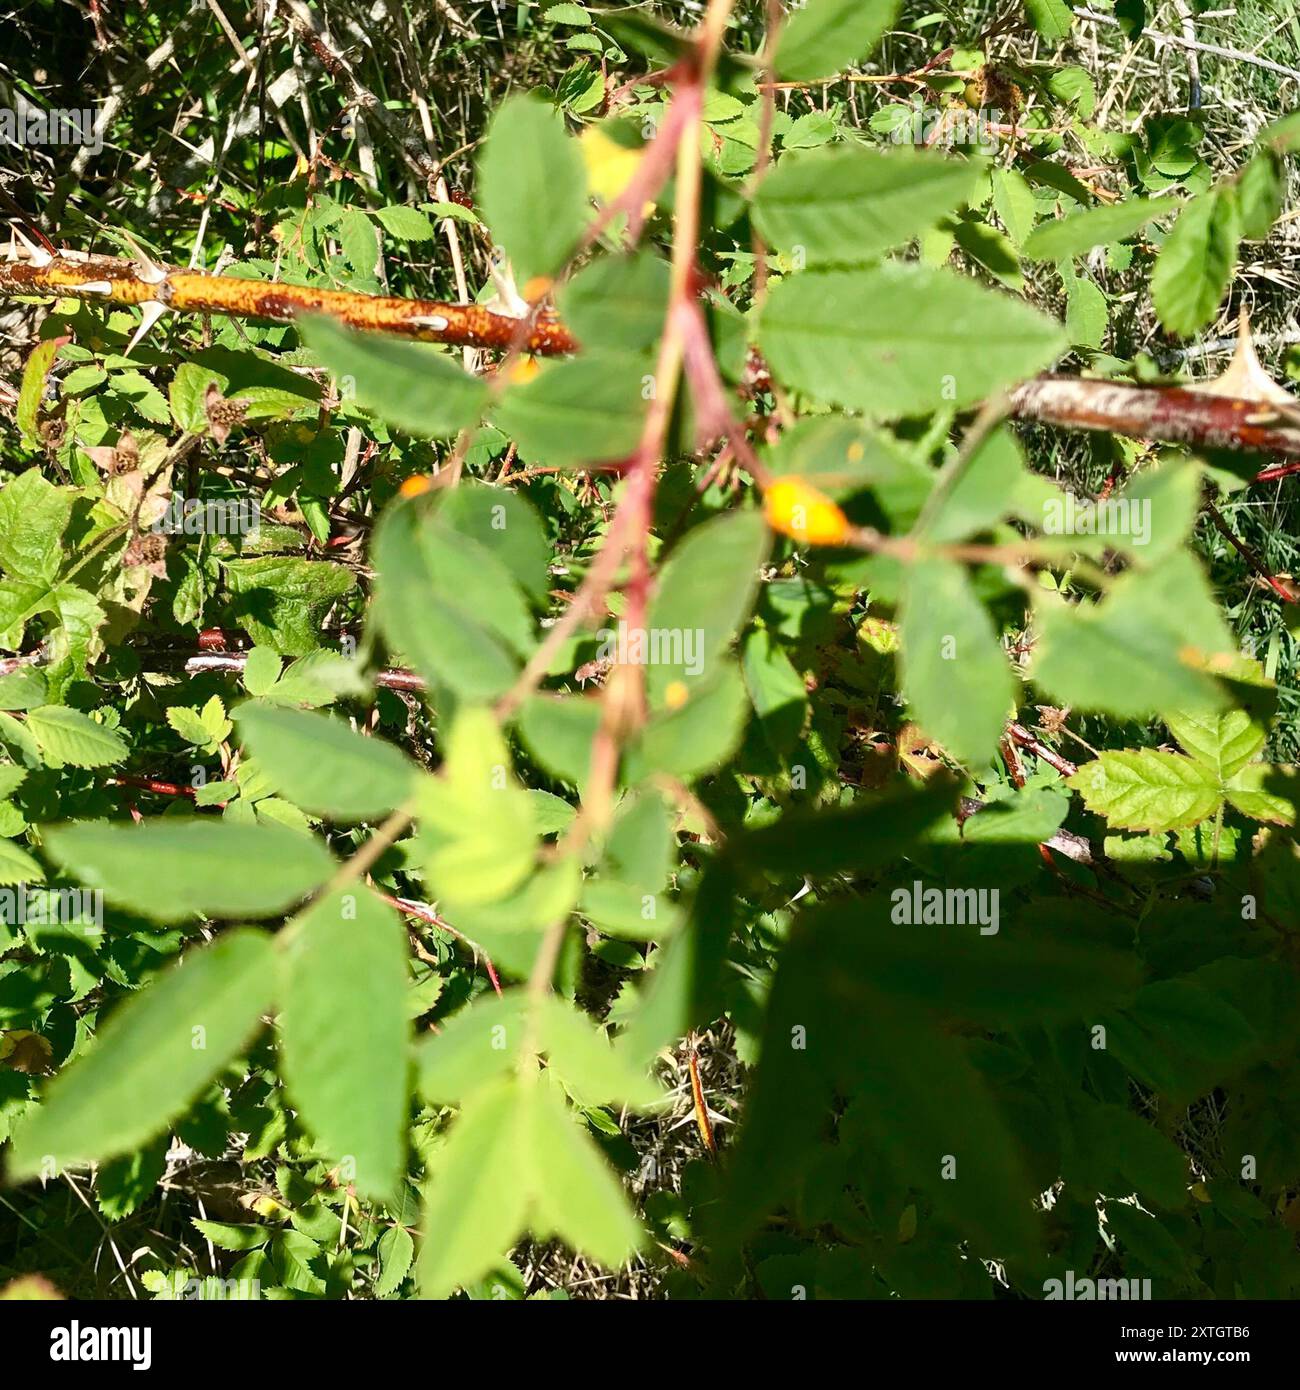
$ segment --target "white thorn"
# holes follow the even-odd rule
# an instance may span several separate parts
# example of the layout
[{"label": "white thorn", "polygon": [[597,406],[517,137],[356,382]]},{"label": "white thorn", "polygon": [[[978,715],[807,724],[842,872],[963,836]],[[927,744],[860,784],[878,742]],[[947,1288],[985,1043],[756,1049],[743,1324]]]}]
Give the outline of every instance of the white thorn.
[{"label": "white thorn", "polygon": [[406,321],[412,326],[438,331],[446,330],[449,326],[449,322],[446,317],[438,315],[423,315],[412,317]]},{"label": "white thorn", "polygon": [[144,283],[152,285],[162,283],[167,277],[167,271],[148,256],[129,234],[122,232],[120,234],[131,249],[138,267],[137,276]]},{"label": "white thorn", "polygon": [[28,259],[35,268],[42,268],[50,264],[54,258],[49,252],[31,242],[21,231],[16,223],[11,223],[11,235],[19,240],[27,252]]},{"label": "white thorn", "polygon": [[158,301],[144,301],[141,306],[142,310],[142,320],[125,348],[124,355],[129,356],[137,345],[168,309],[168,306]]},{"label": "white thorn", "polygon": [[80,286],[81,291],[85,293],[108,295],[112,293],[113,287],[112,282],[106,281],[98,281],[86,282]]}]

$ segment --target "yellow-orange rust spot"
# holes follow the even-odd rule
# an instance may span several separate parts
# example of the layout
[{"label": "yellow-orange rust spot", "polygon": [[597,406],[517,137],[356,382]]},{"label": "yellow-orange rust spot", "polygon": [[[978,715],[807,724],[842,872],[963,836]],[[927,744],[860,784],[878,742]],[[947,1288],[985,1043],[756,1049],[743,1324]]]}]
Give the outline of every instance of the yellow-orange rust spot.
[{"label": "yellow-orange rust spot", "polygon": [[664,698],[666,707],[670,710],[680,709],[689,699],[689,689],[683,681],[678,680],[672,682],[666,687]]},{"label": "yellow-orange rust spot", "polygon": [[773,479],[766,491],[764,501],[765,518],[772,529],[805,543],[816,545],[839,545],[845,542],[851,529],[848,519],[836,503],[814,486],[797,476],[785,476]]},{"label": "yellow-orange rust spot", "polygon": [[418,474],[410,477],[403,481],[399,490],[400,495],[405,498],[410,498],[418,496],[430,491],[436,485],[432,475],[424,474]]},{"label": "yellow-orange rust spot", "polygon": [[533,380],[537,375],[540,369],[539,363],[536,357],[530,356],[524,356],[515,360],[508,369],[507,376],[510,383],[516,385],[525,384]]},{"label": "yellow-orange rust spot", "polygon": [[554,282],[549,276],[534,276],[527,281],[521,291],[522,298],[529,304],[535,304],[552,290]]}]

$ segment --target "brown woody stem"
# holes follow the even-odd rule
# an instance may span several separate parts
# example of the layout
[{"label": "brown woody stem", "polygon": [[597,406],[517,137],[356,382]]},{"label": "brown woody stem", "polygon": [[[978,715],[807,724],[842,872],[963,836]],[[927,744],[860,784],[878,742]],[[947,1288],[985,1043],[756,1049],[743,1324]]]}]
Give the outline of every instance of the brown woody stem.
[{"label": "brown woody stem", "polygon": [[[1101,431],[1201,448],[1259,452],[1300,458],[1300,426],[1288,413],[1268,403],[1216,396],[1176,387],[1155,388],[1045,374],[1023,384],[1010,393],[1014,415],[1068,428]],[[1255,481],[1265,481],[1290,469],[1267,469]]]},{"label": "brown woody stem", "polygon": [[[76,259],[60,256],[41,266],[27,260],[0,264],[0,295],[53,295],[129,305],[157,302],[176,312],[207,313],[288,323],[311,313],[329,315],[348,327],[427,341],[504,350],[511,347],[520,328],[519,321],[478,306],[384,296],[207,274],[199,271],[168,270],[156,284],[141,275],[141,267],[131,260],[103,257]],[[576,351],[577,343],[560,323],[543,315],[534,325],[523,345],[531,353],[555,355]]]},{"label": "brown woody stem", "polygon": [[[145,277],[144,268],[132,260],[65,253],[41,265],[27,259],[0,264],[0,295],[54,295],[130,305],[160,303],[173,311],[290,322],[306,314],[326,314],[357,330],[389,333],[413,339],[505,351],[522,349],[544,357],[575,352],[580,345],[558,319],[543,314],[526,330],[520,321],[477,306],[334,290],[168,269],[159,280]],[[1300,409],[1294,414],[1270,403],[1217,396],[1177,387],[1152,387],[1045,374],[1023,383],[1009,394],[1012,415],[1064,428],[1100,431],[1198,448],[1256,452],[1293,460],[1264,469],[1255,476],[1256,483],[1278,479],[1300,470]]]}]

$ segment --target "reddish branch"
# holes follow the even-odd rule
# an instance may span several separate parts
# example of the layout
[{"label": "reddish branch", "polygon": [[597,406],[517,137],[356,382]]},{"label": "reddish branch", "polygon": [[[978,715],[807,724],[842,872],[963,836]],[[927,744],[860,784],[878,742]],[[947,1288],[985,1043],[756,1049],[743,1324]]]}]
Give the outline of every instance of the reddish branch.
[{"label": "reddish branch", "polygon": [[[1206,449],[1244,450],[1300,458],[1300,401],[1295,416],[1275,405],[1200,393],[1177,387],[1156,388],[1050,375],[1028,381],[1010,393],[1014,415],[1072,429],[1094,430]],[[1255,481],[1266,481],[1300,469],[1300,461],[1262,471]]]},{"label": "reddish branch", "polygon": [[147,776],[121,773],[109,779],[109,784],[143,789],[160,795],[193,799],[197,793],[192,786],[170,782]]},{"label": "reddish branch", "polygon": [[[184,665],[185,674],[218,673],[242,674],[248,658],[248,652],[228,651],[204,651],[187,658]],[[419,693],[426,688],[426,682],[414,672],[399,668],[390,668],[376,672],[373,678],[376,685],[389,689]]]},{"label": "reddish branch", "polygon": [[1268,589],[1286,603],[1300,603],[1300,593],[1292,583],[1272,574],[1262,558],[1233,532],[1225,519],[1213,502],[1206,500],[1203,505],[1212,523],[1220,533],[1233,547],[1251,570]]},{"label": "reddish branch", "polygon": [[[330,315],[349,327],[427,341],[507,351],[523,349],[544,357],[576,352],[578,343],[558,319],[541,313],[531,325],[477,306],[322,289],[148,266],[131,260],[63,252],[53,258],[43,253],[0,265],[0,295],[56,294],[94,301],[285,322],[313,313]],[[1046,374],[1022,384],[1010,394],[1013,415],[1065,428],[1093,430],[1197,448],[1258,452],[1291,460],[1259,471],[1254,481],[1267,482],[1300,471],[1300,406],[1294,415],[1285,406],[1206,394],[1177,387],[1148,387]],[[662,178],[671,146],[660,138],[648,173]]]},{"label": "reddish branch", "polygon": [[466,944],[482,959],[490,981],[497,996],[502,993],[499,978],[491,960],[479,946],[445,920],[432,907],[419,902],[386,894],[376,889],[376,894],[381,900],[405,914],[429,925],[435,926]]},{"label": "reddish branch", "polygon": [[1065,777],[1072,777],[1078,770],[1077,765],[1066,759],[1036,738],[1031,732],[1018,723],[1012,722],[1007,725],[1007,735],[1012,742],[1024,748]]}]

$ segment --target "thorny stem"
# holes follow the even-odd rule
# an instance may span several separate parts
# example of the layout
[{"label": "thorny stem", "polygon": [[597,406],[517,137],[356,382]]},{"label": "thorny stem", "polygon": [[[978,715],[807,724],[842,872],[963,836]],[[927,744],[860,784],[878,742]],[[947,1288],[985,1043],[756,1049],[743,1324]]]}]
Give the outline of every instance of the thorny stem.
[{"label": "thorny stem", "polygon": [[[674,223],[668,306],[655,374],[653,395],[630,471],[628,485],[599,561],[609,552],[611,559],[600,568],[612,576],[625,556],[633,557],[627,622],[643,623],[651,581],[647,549],[658,470],[681,377],[693,298],[700,225],[701,160],[700,135],[704,92],[714,70],[734,0],[711,0],[697,34],[695,59],[674,92],[673,106],[684,113],[677,142]],[[605,827],[611,813],[622,745],[644,722],[644,670],[638,665],[615,666],[602,698],[602,718],[592,747],[591,768],[580,811],[559,849],[563,853],[575,853]],[[528,983],[530,994],[537,997],[548,991],[568,923],[562,917],[547,929]],[[595,592],[589,589],[586,601],[590,606]]]}]

